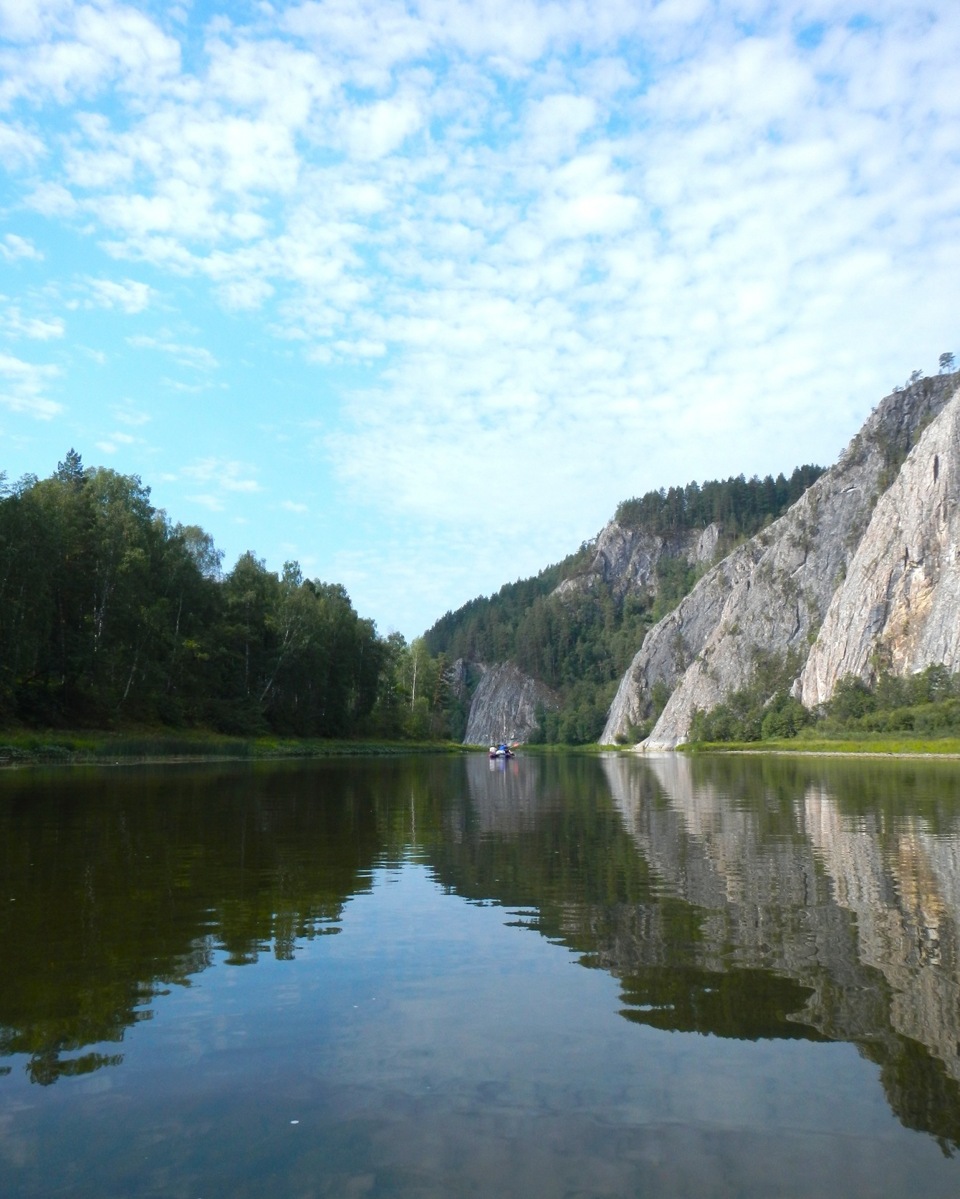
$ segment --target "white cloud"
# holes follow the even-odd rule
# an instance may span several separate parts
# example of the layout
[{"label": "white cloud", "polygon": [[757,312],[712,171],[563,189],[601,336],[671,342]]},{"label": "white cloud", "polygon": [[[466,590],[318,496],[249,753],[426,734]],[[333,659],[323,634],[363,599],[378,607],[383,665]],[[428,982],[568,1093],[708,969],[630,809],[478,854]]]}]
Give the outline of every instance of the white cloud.
[{"label": "white cloud", "polygon": [[114,280],[103,278],[89,278],[86,282],[92,297],[90,303],[96,307],[117,308],[130,315],[142,312],[150,305],[153,293],[149,285],[132,279]]},{"label": "white cloud", "polygon": [[141,427],[149,423],[152,419],[151,415],[138,408],[129,400],[114,409],[113,415],[117,422],[133,428]]},{"label": "white cloud", "polygon": [[115,432],[106,438],[100,440],[96,442],[97,447],[103,452],[109,454],[115,454],[122,448],[128,448],[133,445],[137,444],[138,439],[128,434],[120,432]]},{"label": "white cloud", "polygon": [[45,148],[43,141],[37,136],[17,124],[10,124],[0,121],[0,160],[9,171],[21,167],[32,166],[44,156]]},{"label": "white cloud", "polygon": [[53,218],[62,217],[71,217],[76,211],[78,206],[72,194],[59,183],[52,181],[43,181],[36,186],[25,198],[26,205],[47,217]]},{"label": "white cloud", "polygon": [[63,320],[59,318],[46,319],[23,316],[19,309],[15,306],[8,309],[2,316],[2,323],[7,336],[28,338],[32,340],[45,341],[64,337],[65,327]]},{"label": "white cloud", "polygon": [[22,14],[13,16],[13,4],[6,0],[0,18],[0,29],[9,30],[9,38],[22,44],[0,52],[0,104],[10,104],[22,96],[38,102],[48,99],[61,103],[95,94],[98,88],[113,80],[142,97],[178,72],[180,60],[179,44],[141,13],[129,6],[107,2],[99,5],[67,4],[21,5]]},{"label": "white cloud", "polygon": [[31,240],[12,233],[7,233],[0,242],[0,254],[6,261],[15,261],[21,259],[39,261],[43,259],[43,255],[38,251]]},{"label": "white cloud", "polygon": [[225,507],[224,501],[217,496],[205,493],[189,494],[185,498],[217,513],[224,511]]},{"label": "white cloud", "polygon": [[185,477],[207,485],[215,485],[220,491],[232,493],[256,493],[263,489],[253,476],[256,472],[253,468],[239,461],[208,457],[183,467],[181,472]]},{"label": "white cloud", "polygon": [[417,103],[412,97],[396,97],[375,102],[369,105],[346,112],[341,120],[342,135],[349,153],[362,159],[378,159],[398,149],[421,125],[421,117]]},{"label": "white cloud", "polygon": [[12,42],[29,42],[37,39],[52,28],[57,28],[71,6],[73,0],[0,0],[0,36]]},{"label": "white cloud", "polygon": [[136,349],[144,349],[153,350],[170,355],[180,364],[197,370],[214,371],[219,365],[215,357],[205,348],[176,342],[163,338],[158,338],[145,335],[134,335],[127,338],[127,344]]},{"label": "white cloud", "polygon": [[61,371],[55,366],[29,363],[9,355],[0,353],[0,404],[13,413],[26,415],[38,420],[49,421],[63,411],[62,405],[45,395],[50,382],[58,377]]},{"label": "white cloud", "polygon": [[581,137],[597,121],[598,107],[593,97],[571,94],[554,94],[534,103],[527,120],[527,134],[534,155],[550,160],[572,152],[576,147]]},{"label": "white cloud", "polygon": [[[250,354],[271,407],[281,386],[299,427],[322,410],[322,454],[364,508],[474,526],[481,541],[504,522],[522,525],[531,554],[543,554],[543,530],[597,524],[628,491],[739,469],[789,467],[792,455],[828,458],[849,434],[855,396],[906,375],[920,346],[931,359],[948,344],[960,273],[960,91],[954,85],[960,18],[944,6],[875,0],[866,27],[853,0],[662,0],[544,0],[341,0],[232,10],[201,28],[192,11],[156,19],[110,0],[82,6],[36,2],[26,10],[0,0],[0,25],[17,44],[2,62],[0,148],[43,236],[51,295],[83,294],[89,304],[136,315],[163,299],[171,329],[108,346],[111,366],[130,365],[165,387],[169,404],[233,377],[202,344],[231,344],[212,324],[219,304],[231,331],[252,330]],[[276,467],[230,465],[211,436],[196,449],[198,502],[220,506],[260,487],[276,492]],[[150,268],[154,288],[133,279],[139,270],[69,258],[76,246]],[[40,259],[32,241],[7,233],[0,260]],[[151,354],[178,361],[187,379],[155,379]],[[37,293],[10,298],[24,337]],[[764,413],[789,412],[795,436],[776,438]],[[41,310],[35,336],[75,332]],[[79,260],[87,280],[52,281]]]}]

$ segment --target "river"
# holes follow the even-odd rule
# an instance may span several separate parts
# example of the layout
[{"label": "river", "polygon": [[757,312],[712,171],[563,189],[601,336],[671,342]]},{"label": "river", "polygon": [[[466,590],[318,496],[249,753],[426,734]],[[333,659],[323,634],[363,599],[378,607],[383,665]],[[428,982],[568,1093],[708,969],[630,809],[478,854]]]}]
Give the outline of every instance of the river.
[{"label": "river", "polygon": [[757,757],[520,757],[512,761],[412,756],[397,759],[26,771],[0,773],[0,1195],[238,1199],[249,1197],[653,1197],[952,1196],[960,1182],[960,763]]}]

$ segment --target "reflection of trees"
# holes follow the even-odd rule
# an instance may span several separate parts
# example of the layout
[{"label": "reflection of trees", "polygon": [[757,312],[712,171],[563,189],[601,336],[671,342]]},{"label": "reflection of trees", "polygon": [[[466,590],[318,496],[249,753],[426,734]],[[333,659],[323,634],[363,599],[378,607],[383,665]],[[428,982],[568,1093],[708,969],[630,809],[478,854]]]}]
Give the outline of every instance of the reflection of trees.
[{"label": "reflection of trees", "polygon": [[456,835],[435,848],[438,873],[453,889],[470,898],[491,898],[524,909],[525,924],[580,951],[584,964],[600,967],[621,979],[625,1018],[659,1028],[742,1038],[777,1037],[846,1040],[877,1064],[890,1105],[904,1125],[933,1133],[947,1149],[960,1145],[960,962],[957,947],[960,904],[960,846],[955,805],[956,767],[940,764],[837,762],[668,756],[661,759],[522,759],[513,777],[498,777],[472,764],[468,792],[446,815]]},{"label": "reflection of trees", "polygon": [[99,1047],[122,1042],[126,1029],[151,1015],[152,996],[169,985],[189,985],[190,977],[212,965],[219,950],[234,964],[255,962],[262,952],[292,959],[299,942],[336,929],[346,900],[360,888],[386,842],[403,845],[405,810],[394,833],[393,797],[411,780],[419,805],[430,777],[409,763],[385,762],[358,767],[332,763],[313,766],[307,775],[283,766],[220,768],[6,777],[0,799],[0,931],[5,956],[0,978],[0,1054],[29,1054],[28,1075],[42,1085],[120,1062],[123,1055]]}]

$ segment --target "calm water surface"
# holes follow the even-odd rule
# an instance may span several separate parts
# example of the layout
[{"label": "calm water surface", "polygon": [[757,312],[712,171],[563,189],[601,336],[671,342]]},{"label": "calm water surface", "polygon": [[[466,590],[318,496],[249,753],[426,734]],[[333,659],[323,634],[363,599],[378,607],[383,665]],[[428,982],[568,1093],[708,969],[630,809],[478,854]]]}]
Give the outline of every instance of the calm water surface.
[{"label": "calm water surface", "polygon": [[0,1195],[17,1196],[309,1197],[314,1196],[698,1196],[957,1196],[960,1185],[960,764],[764,759],[519,759],[511,763],[414,757],[390,761],[0,774]]}]

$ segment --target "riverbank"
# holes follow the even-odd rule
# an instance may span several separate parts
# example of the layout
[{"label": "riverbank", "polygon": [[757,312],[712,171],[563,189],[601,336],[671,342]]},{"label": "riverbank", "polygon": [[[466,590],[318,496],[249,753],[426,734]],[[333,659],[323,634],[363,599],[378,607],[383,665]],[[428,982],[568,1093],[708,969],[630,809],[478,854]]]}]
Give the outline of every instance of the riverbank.
[{"label": "riverbank", "polygon": [[168,762],[199,762],[237,760],[265,760],[359,756],[393,756],[412,753],[463,753],[466,747],[450,742],[410,742],[304,739],[268,737],[244,738],[201,732],[171,734],[135,731],[119,732],[76,732],[7,730],[0,732],[0,769],[39,765],[78,764],[123,765]]},{"label": "riverbank", "polygon": [[705,752],[742,753],[764,754],[777,753],[851,756],[896,757],[960,757],[960,738],[953,737],[935,738],[890,738],[837,740],[826,738],[810,738],[799,737],[791,739],[773,739],[756,742],[708,742],[684,745],[677,748],[682,752],[695,754]]}]

